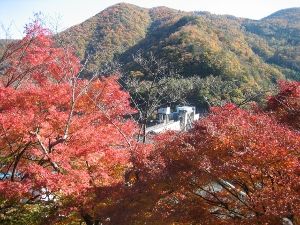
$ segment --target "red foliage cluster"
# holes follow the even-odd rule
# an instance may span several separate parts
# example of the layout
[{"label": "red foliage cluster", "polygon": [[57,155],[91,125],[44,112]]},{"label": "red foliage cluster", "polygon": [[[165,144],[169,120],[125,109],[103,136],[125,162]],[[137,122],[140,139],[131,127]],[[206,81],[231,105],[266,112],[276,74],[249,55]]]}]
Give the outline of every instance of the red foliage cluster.
[{"label": "red foliage cluster", "polygon": [[268,111],[279,121],[295,129],[300,130],[300,82],[295,81],[291,82],[285,81],[280,81],[279,86],[280,90],[278,94],[269,98],[267,104],[267,111]]},{"label": "red foliage cluster", "polygon": [[134,137],[136,126],[132,120],[127,120],[124,116],[134,112],[129,103],[129,95],[121,89],[115,76],[107,78],[95,78],[89,81],[80,79],[78,72],[80,68],[79,62],[70,49],[56,47],[53,42],[49,33],[36,24],[28,27],[26,37],[20,41],[10,45],[4,55],[1,62],[0,93],[0,175],[0,195],[7,200],[20,200],[29,202],[44,198],[49,201],[53,198],[62,198],[67,197],[77,200],[73,202],[75,206],[81,206],[89,192],[99,187],[112,187],[124,182],[125,171],[132,166],[131,159],[132,151],[135,147],[135,141]]},{"label": "red foliage cluster", "polygon": [[[263,223],[280,224],[283,218],[287,218],[295,222],[300,217],[300,164],[299,160],[300,146],[300,137],[298,132],[281,125],[282,117],[279,123],[267,114],[251,112],[237,108],[235,105],[229,104],[222,107],[212,108],[209,116],[199,121],[190,132],[182,134],[174,134],[169,137],[164,136],[157,144],[157,148],[154,154],[161,161],[160,166],[170,189],[185,196],[184,200],[167,201],[168,208],[175,209],[182,208],[185,202],[189,202],[191,211],[188,218],[198,222],[203,222],[214,217],[214,222],[209,224],[225,223],[232,224],[250,224]],[[195,200],[204,213],[193,214],[193,204]],[[293,90],[295,83],[291,83]]]},{"label": "red foliage cluster", "polygon": [[20,85],[24,85],[28,79],[40,85],[47,85],[48,82],[57,83],[65,82],[73,76],[75,76],[79,71],[80,66],[78,58],[74,55],[72,50],[68,48],[60,48],[56,47],[51,37],[51,33],[47,30],[42,28],[38,23],[34,23],[26,28],[26,36],[21,40],[10,44],[4,53],[1,60],[2,74],[0,84],[5,87],[17,87]]}]

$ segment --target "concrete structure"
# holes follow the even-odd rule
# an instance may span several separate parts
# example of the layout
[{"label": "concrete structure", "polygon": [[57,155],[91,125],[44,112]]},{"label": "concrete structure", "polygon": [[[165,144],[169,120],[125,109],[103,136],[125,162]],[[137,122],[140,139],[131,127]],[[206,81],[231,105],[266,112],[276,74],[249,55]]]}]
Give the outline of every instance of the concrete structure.
[{"label": "concrete structure", "polygon": [[196,113],[196,109],[195,107],[187,106],[177,106],[175,112],[171,112],[171,111],[170,107],[160,108],[157,111],[157,120],[158,124],[147,128],[145,133],[160,133],[169,130],[181,131],[185,131],[191,129],[194,121],[199,119],[200,115]]},{"label": "concrete structure", "polygon": [[171,119],[171,114],[172,116],[171,112],[170,107],[165,107],[167,108],[159,108],[157,111],[158,115],[158,119],[159,123],[168,123]]},{"label": "concrete structure", "polygon": [[164,132],[168,130],[180,131],[181,130],[180,121],[171,121],[167,123],[162,123],[152,126],[146,128],[146,133],[150,133],[148,132],[155,133],[159,133]]}]

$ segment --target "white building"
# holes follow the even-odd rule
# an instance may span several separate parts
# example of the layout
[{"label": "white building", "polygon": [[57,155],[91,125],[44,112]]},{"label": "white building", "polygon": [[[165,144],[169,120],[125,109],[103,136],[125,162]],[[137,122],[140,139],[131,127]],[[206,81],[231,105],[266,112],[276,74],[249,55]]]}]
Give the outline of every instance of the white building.
[{"label": "white building", "polygon": [[200,115],[196,113],[196,109],[195,107],[187,106],[177,106],[175,112],[171,112],[171,111],[170,107],[160,108],[159,108],[157,112],[158,118],[158,124],[150,127],[146,128],[146,133],[152,132],[156,133],[160,133],[166,131],[166,130],[185,131],[192,128],[192,125],[194,121],[199,119]]}]

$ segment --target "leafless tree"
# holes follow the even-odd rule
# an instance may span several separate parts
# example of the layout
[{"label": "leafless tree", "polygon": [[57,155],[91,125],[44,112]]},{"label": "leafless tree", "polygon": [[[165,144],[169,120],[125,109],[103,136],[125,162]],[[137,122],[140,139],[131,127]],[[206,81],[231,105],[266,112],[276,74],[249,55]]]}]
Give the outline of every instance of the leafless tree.
[{"label": "leafless tree", "polygon": [[121,81],[124,85],[123,86],[130,92],[132,103],[138,111],[138,115],[136,119],[140,125],[140,131],[138,137],[144,144],[146,141],[146,129],[147,125],[152,118],[158,107],[184,101],[182,94],[177,91],[179,90],[172,90],[170,83],[175,80],[180,78],[176,71],[171,68],[165,60],[156,58],[151,51],[148,56],[144,56],[141,51],[133,55],[133,62],[135,63],[137,70],[124,75],[121,77]]}]

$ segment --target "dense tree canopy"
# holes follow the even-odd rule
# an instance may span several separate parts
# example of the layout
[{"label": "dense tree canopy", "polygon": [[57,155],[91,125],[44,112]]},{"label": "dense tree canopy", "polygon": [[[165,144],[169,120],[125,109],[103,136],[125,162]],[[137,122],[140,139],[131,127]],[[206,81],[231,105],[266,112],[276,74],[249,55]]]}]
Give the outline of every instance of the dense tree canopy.
[{"label": "dense tree canopy", "polygon": [[[188,198],[200,198],[205,203],[204,207],[218,218],[229,220],[229,224],[236,223],[250,223],[260,222],[265,220],[270,222],[277,219],[278,224],[283,217],[299,217],[299,158],[299,135],[279,125],[267,116],[254,114],[234,108],[235,106],[228,105],[223,108],[215,109],[212,115],[198,123],[190,133],[171,140],[160,150],[169,179],[181,188],[181,194]],[[205,218],[198,214],[200,221]]]},{"label": "dense tree canopy", "polygon": [[159,135],[155,138],[153,145],[145,145],[142,149],[144,154],[140,154],[137,173],[131,173],[132,180],[129,188],[125,188],[120,192],[114,204],[107,205],[106,210],[102,210],[102,218],[111,218],[107,224],[187,224],[281,224],[285,221],[294,224],[299,224],[299,206],[300,202],[299,181],[299,152],[300,146],[299,123],[297,119],[282,120],[290,117],[281,112],[274,103],[274,99],[285,99],[284,108],[289,100],[294,101],[293,110],[299,110],[299,98],[298,94],[299,82],[284,82],[278,94],[269,98],[266,107],[260,108],[255,106],[250,110],[241,109],[233,104],[227,104],[222,107],[212,107],[209,115],[196,123],[193,129],[188,132],[171,133],[171,132]]},{"label": "dense tree canopy", "polygon": [[85,218],[94,217],[89,215],[91,207],[89,200],[94,198],[95,188],[113,187],[125,182],[124,177],[125,171],[132,166],[132,151],[135,147],[134,143],[135,123],[123,117],[135,111],[129,106],[129,95],[120,89],[115,76],[104,79],[95,78],[91,80],[79,80],[80,63],[70,49],[57,48],[52,41],[49,33],[35,23],[27,28],[26,37],[20,41],[10,45],[2,58],[1,64],[0,93],[0,129],[0,150],[1,163],[0,168],[0,189],[3,213],[12,206],[21,202],[30,204],[37,203],[53,204],[58,208],[63,208],[62,202],[68,204],[67,211],[78,212]]},{"label": "dense tree canopy", "polygon": [[269,111],[271,115],[272,115],[280,122],[292,127],[297,130],[300,130],[300,100],[299,102],[300,96],[300,82],[291,82],[281,81],[280,84],[280,92],[276,95],[273,96],[268,99],[267,106],[267,111]]}]

